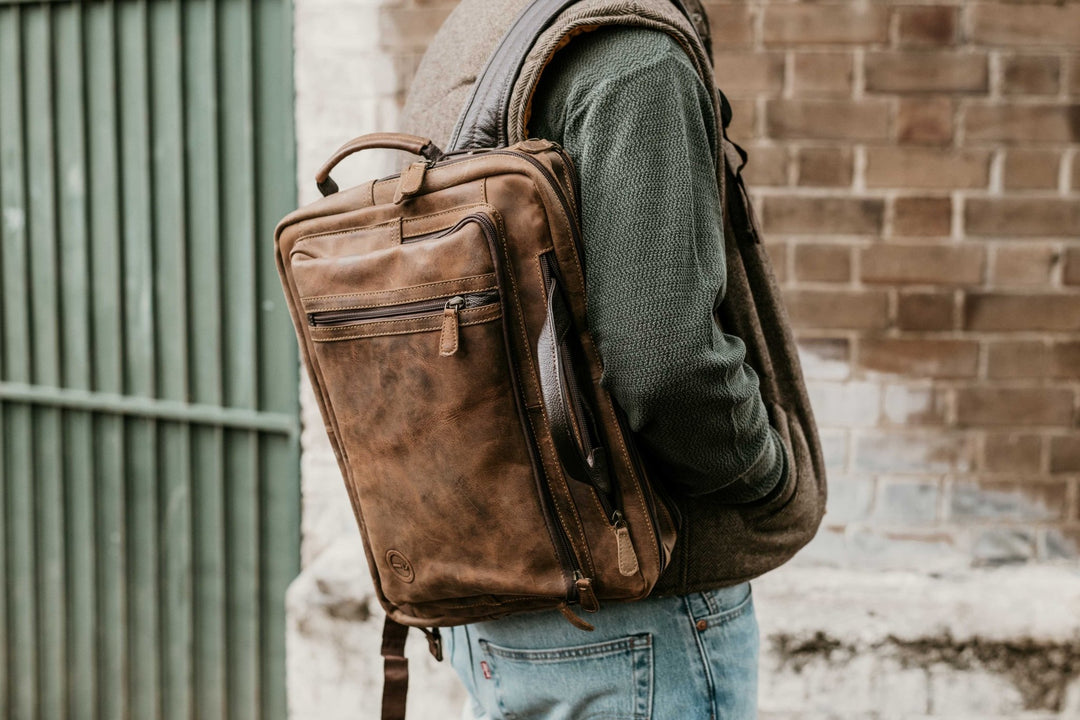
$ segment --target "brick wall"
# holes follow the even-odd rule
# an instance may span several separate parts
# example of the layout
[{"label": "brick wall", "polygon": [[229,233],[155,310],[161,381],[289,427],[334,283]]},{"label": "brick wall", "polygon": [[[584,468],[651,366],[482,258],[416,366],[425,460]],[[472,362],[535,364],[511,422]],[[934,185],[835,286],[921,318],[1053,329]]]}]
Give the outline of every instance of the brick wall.
[{"label": "brick wall", "polygon": [[[1077,557],[1080,540],[1080,158],[1080,1],[838,1],[745,0],[706,3],[714,30],[717,76],[735,111],[732,137],[751,152],[748,174],[802,348],[830,468],[831,498],[825,529],[803,559],[860,566],[959,565]],[[400,102],[423,49],[455,2],[394,0],[379,7],[378,47],[392,60]]]},{"label": "brick wall", "polygon": [[803,350],[831,470],[831,499],[826,531],[810,553],[860,564],[973,561],[987,563],[1076,555],[1080,433],[1076,432],[1080,369],[1080,2],[984,2],[711,2],[718,82],[732,100],[736,118],[732,133],[752,154],[748,174]]},{"label": "brick wall", "polygon": [[[773,720],[872,720],[888,714],[913,718],[1075,718],[1080,710],[1075,635],[1079,593],[1074,574],[1038,567],[923,575],[875,570],[892,567],[953,568],[1011,560],[1075,558],[1080,540],[1080,433],[1077,429],[1080,354],[1080,3],[749,1],[710,3],[721,82],[735,105],[734,138],[753,152],[749,173],[798,330],[829,460],[831,491],[826,528],[796,562],[756,583],[762,629],[761,716]],[[289,590],[289,685],[293,719],[377,718],[379,615],[349,505],[312,396],[304,383],[303,573]],[[316,197],[311,177],[327,155],[348,136],[395,128],[406,86],[429,39],[456,3],[439,0],[296,0],[296,112],[301,202]],[[423,641],[414,637],[410,707],[417,718],[455,715],[463,692],[447,667],[426,662]],[[393,158],[368,152],[334,173],[344,186],[387,171]],[[857,567],[799,569],[799,562]]]}]

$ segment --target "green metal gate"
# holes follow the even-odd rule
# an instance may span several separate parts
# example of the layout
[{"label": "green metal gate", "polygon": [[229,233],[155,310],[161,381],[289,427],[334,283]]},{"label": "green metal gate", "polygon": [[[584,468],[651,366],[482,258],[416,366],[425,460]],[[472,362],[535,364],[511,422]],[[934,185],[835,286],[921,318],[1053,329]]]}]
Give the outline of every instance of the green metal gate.
[{"label": "green metal gate", "polygon": [[299,527],[297,354],[271,255],[273,223],[295,203],[291,15],[289,0],[142,0],[26,2],[0,0],[0,544],[0,715],[11,720],[284,718],[284,588],[298,570]]}]

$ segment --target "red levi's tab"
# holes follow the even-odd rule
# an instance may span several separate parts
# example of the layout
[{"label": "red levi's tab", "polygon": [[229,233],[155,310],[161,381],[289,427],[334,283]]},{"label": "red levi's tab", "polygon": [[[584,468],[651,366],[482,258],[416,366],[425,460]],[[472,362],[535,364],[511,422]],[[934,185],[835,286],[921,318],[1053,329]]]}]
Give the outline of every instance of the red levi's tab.
[{"label": "red levi's tab", "polygon": [[492,680],[492,675],[489,665],[486,661],[481,661],[480,665],[483,675],[486,680]]}]

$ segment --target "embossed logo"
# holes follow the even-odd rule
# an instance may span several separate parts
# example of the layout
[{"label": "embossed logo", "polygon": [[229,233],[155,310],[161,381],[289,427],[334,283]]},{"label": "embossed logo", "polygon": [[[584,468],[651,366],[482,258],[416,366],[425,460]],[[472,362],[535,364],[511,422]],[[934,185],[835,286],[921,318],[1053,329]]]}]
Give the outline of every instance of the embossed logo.
[{"label": "embossed logo", "polygon": [[400,552],[396,550],[389,550],[385,556],[386,562],[397,576],[405,582],[410,583],[414,580],[415,574],[412,566],[408,559]]}]

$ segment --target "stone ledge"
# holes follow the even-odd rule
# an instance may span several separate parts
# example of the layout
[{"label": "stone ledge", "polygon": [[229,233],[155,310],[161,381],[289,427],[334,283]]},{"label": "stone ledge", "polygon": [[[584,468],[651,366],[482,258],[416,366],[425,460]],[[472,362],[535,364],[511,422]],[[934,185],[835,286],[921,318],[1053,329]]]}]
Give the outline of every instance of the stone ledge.
[{"label": "stone ledge", "polygon": [[755,582],[755,600],[762,632],[761,717],[774,720],[823,717],[856,720],[875,718],[1023,719],[1080,717],[1080,570],[1074,566],[1027,566],[936,575],[907,572],[871,572],[803,567],[782,569]]}]

